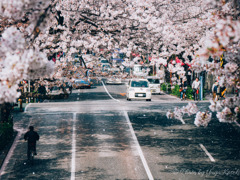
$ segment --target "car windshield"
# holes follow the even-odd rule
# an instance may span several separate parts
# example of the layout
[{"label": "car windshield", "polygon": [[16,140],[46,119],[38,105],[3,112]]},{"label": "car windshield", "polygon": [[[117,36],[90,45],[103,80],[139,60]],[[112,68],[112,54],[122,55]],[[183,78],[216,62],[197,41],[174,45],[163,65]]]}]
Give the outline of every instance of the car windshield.
[{"label": "car windshield", "polygon": [[108,60],[101,60],[101,63],[108,63]]},{"label": "car windshield", "polygon": [[86,83],[87,85],[88,82],[82,79],[78,80],[75,80],[75,83]]},{"label": "car windshield", "polygon": [[131,87],[148,87],[148,82],[146,81],[132,81],[131,83]]},{"label": "car windshield", "polygon": [[159,79],[148,79],[149,83],[154,84],[159,84],[160,83]]},{"label": "car windshield", "polygon": [[55,91],[60,90],[60,87],[54,86],[53,88],[52,86],[52,91]]},{"label": "car windshield", "polygon": [[110,66],[108,65],[104,65],[101,67],[106,68],[110,68]]}]

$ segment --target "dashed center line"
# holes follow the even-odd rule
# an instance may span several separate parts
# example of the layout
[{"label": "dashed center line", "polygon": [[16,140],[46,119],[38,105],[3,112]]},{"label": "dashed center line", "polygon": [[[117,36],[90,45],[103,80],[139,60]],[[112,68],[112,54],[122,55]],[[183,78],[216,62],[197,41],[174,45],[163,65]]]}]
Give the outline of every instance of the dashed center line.
[{"label": "dashed center line", "polygon": [[109,96],[109,97],[118,102],[120,102],[120,101],[112,97],[110,93],[108,91],[103,81],[101,81],[105,90]]},{"label": "dashed center line", "polygon": [[215,160],[207,150],[202,143],[201,145],[200,143],[200,146],[207,155],[211,161],[211,162],[215,162]]},{"label": "dashed center line", "polygon": [[180,121],[183,123],[181,124],[185,124],[185,121],[181,118]]},{"label": "dashed center line", "polygon": [[28,103],[25,108],[24,111],[25,112],[27,112],[28,107],[33,103]]}]

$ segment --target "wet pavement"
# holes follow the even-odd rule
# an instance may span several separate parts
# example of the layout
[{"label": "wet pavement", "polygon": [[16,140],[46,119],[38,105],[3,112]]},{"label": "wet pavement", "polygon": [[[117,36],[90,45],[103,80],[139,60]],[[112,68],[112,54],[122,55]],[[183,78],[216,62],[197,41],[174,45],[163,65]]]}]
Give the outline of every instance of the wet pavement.
[{"label": "wet pavement", "polygon": [[[186,104],[188,102],[181,102],[178,98],[164,94],[154,95],[151,102],[141,101],[127,101],[123,94],[126,90],[126,85],[106,85],[107,91],[100,83],[90,89],[74,90],[68,99],[47,101],[28,105],[25,113],[20,113],[15,116],[15,128],[19,133],[19,138],[14,145],[15,146],[2,175],[1,179],[82,179],[240,179],[240,149],[239,133],[231,124],[219,123],[215,116],[207,128],[198,128],[193,125],[194,116],[184,118],[185,124],[178,120],[171,120],[166,118],[166,111]],[[34,165],[29,164],[26,160],[26,143],[22,138],[29,125],[33,125],[41,136],[37,146],[38,154],[35,158]],[[200,110],[207,110],[209,102],[197,102]],[[214,160],[210,159],[209,154]]]}]

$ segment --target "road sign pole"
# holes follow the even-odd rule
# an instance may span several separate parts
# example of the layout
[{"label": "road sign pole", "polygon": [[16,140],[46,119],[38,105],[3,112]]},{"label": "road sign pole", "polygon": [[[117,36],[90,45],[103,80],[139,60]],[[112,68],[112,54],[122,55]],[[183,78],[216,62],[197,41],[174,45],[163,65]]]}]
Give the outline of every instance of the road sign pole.
[{"label": "road sign pole", "polygon": [[201,72],[200,77],[200,100],[203,100],[203,77]]}]

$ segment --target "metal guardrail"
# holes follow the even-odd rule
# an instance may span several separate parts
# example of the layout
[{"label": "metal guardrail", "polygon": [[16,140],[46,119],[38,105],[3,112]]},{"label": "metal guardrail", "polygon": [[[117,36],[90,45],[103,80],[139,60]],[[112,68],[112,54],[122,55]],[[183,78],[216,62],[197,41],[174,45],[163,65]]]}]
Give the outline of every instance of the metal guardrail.
[{"label": "metal guardrail", "polygon": [[65,96],[70,94],[66,93],[63,93],[55,95],[47,94],[46,95],[37,93],[25,93],[21,95],[18,99],[33,98],[40,98],[47,99],[51,99],[52,96],[56,97],[57,96]]}]

